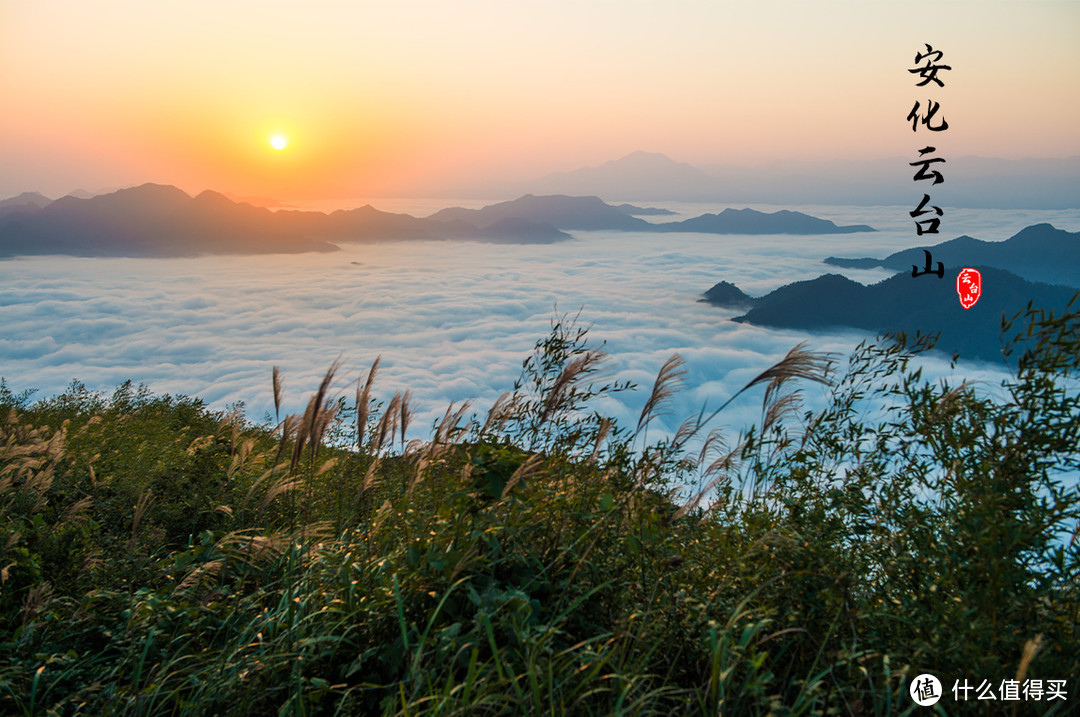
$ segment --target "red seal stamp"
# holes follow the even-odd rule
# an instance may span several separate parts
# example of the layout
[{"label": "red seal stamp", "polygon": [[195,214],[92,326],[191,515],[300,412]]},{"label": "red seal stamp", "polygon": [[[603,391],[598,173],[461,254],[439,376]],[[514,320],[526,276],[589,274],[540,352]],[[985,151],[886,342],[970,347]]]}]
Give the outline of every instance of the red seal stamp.
[{"label": "red seal stamp", "polygon": [[982,283],[981,273],[978,270],[969,268],[963,268],[958,275],[956,287],[960,303],[965,310],[969,309],[976,304],[981,295]]}]

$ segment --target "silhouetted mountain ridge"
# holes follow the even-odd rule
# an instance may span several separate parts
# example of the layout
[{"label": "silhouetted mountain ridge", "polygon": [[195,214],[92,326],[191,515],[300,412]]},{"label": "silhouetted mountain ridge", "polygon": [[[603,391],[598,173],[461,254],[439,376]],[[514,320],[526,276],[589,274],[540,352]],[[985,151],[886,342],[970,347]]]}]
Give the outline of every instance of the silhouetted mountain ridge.
[{"label": "silhouetted mountain ridge", "polygon": [[440,210],[428,218],[435,221],[460,221],[486,228],[500,219],[512,217],[550,224],[563,230],[613,230],[647,232],[695,232],[725,234],[827,234],[876,231],[867,225],[839,226],[830,221],[787,210],[770,213],[749,209],[728,208],[717,214],[708,214],[678,222],[652,223],[630,215],[623,209],[606,203],[597,196],[580,197],[561,195],[536,196],[529,194],[520,198],[475,209],[456,207]]},{"label": "silhouetted mountain ridge", "polygon": [[667,209],[651,207],[641,207],[626,203],[615,206],[616,208],[631,216],[656,216],[673,215],[677,213]]},{"label": "silhouetted mountain ridge", "polygon": [[469,209],[456,207],[440,210],[428,218],[434,221],[462,220],[482,228],[490,226],[500,219],[515,218],[550,224],[563,230],[604,230],[649,231],[654,226],[646,221],[632,216],[594,196],[572,196],[560,195],[538,196],[528,194],[517,199],[487,206],[481,209]]},{"label": "silhouetted mountain ridge", "polygon": [[838,227],[834,222],[784,210],[770,214],[748,209],[730,209],[679,222],[652,223],[631,215],[671,213],[661,209],[609,205],[596,196],[530,195],[478,209],[448,208],[426,218],[380,211],[370,205],[329,213],[271,209],[233,200],[221,193],[207,190],[193,197],[173,185],[148,184],[85,198],[70,195],[51,202],[39,195],[25,195],[7,200],[6,213],[0,214],[0,256],[62,254],[85,256],[147,256],[164,257],[227,253],[287,253],[337,250],[331,241],[366,242],[435,239],[460,239],[507,243],[549,243],[572,238],[565,230],[606,230],[652,232],[693,232],[755,234],[777,233],[826,234],[874,230],[866,225]]},{"label": "silhouetted mountain ridge", "polygon": [[38,210],[10,214],[0,219],[0,256],[43,254],[67,254],[81,256],[132,256],[155,257],[190,256],[207,253],[287,253],[337,250],[333,244],[280,231],[271,212],[244,204],[239,205],[214,192],[205,192],[194,198],[170,185],[145,184],[85,199],[71,196],[63,197]]},{"label": "silhouetted mountain ridge", "polygon": [[[914,278],[908,273],[898,274],[869,287],[837,274],[823,275],[815,279],[787,284],[759,298],[748,300],[753,308],[732,320],[768,327],[812,330],[846,327],[860,329],[877,334],[900,331],[913,335],[917,332],[941,334],[936,349],[949,354],[955,353],[966,359],[1001,361],[1000,323],[1003,314],[1010,318],[1032,301],[1036,307],[1062,309],[1078,291],[1072,287],[1030,282],[1007,271],[993,267],[965,265],[981,271],[983,282],[982,295],[977,304],[966,311],[960,304],[956,292],[956,277],[963,266],[946,266],[943,280],[932,274]],[[742,292],[732,284],[722,282],[706,292],[704,301],[728,308],[747,304],[738,297]]]},{"label": "silhouetted mountain ridge", "polygon": [[0,200],[0,216],[22,210],[35,210],[43,208],[54,201],[38,192],[24,192],[16,196],[4,200]]},{"label": "silhouetted mountain ridge", "polygon": [[421,239],[472,239],[491,242],[546,243],[567,239],[571,236],[542,221],[509,216],[482,228],[459,220],[440,222],[376,210],[371,205],[327,214],[309,211],[272,211],[243,202],[237,202],[220,193],[208,190],[193,197],[171,185],[147,184],[87,198],[68,196],[44,204],[31,194],[5,200],[6,211],[0,215],[0,256],[55,254],[93,256],[171,257],[229,253],[289,253],[338,250],[330,241],[377,241]]},{"label": "silhouetted mountain ridge", "polygon": [[718,214],[706,214],[679,222],[656,225],[658,230],[735,234],[831,234],[875,231],[871,226],[865,225],[838,226],[833,222],[790,210],[781,210],[771,213],[765,213],[750,209],[734,209],[728,208]]},{"label": "silhouetted mountain ridge", "polygon": [[714,180],[702,170],[687,163],[677,162],[662,154],[638,151],[618,159],[606,162],[596,167],[585,167],[570,171],[556,172],[526,184],[525,192],[539,194],[599,195],[611,198],[650,199],[704,199],[710,193],[708,189]]},{"label": "silhouetted mountain ridge", "polygon": [[883,259],[847,259],[832,257],[825,259],[826,264],[850,268],[872,268],[880,266],[899,271],[909,270],[912,265],[922,267],[925,262],[924,248],[930,251],[934,262],[941,261],[946,265],[971,266],[978,264],[1007,270],[1028,280],[1080,286],[1080,232],[1070,232],[1058,229],[1047,223],[1040,223],[1025,228],[1007,240],[999,242],[988,242],[965,235],[933,246],[917,247],[894,253]]}]

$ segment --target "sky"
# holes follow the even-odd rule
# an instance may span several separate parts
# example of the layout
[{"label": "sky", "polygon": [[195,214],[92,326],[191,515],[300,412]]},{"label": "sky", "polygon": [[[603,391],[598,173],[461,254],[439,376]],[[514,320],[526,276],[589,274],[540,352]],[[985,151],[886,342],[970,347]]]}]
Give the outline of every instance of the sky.
[{"label": "sky", "polygon": [[[655,0],[404,0],[400,2],[231,0],[226,2],[0,0],[0,198],[33,189],[54,197],[78,189],[94,191],[153,182],[175,184],[191,194],[210,188],[237,196],[291,200],[367,196],[437,195],[458,182],[496,178],[516,181],[601,163],[642,149],[694,164],[758,165],[778,160],[870,159],[910,154],[916,141],[904,119],[914,102],[938,101],[951,129],[933,136],[945,156],[1058,157],[1080,155],[1080,3],[1070,0],[859,2]],[[909,69],[926,42],[945,53],[945,87],[917,87]],[[275,134],[289,140],[282,151],[269,146]]]}]

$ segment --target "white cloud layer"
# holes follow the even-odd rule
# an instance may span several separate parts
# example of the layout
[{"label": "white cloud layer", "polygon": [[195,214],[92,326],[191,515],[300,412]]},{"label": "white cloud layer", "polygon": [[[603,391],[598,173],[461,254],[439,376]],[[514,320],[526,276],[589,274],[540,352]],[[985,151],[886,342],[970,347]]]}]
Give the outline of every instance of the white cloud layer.
[{"label": "white cloud layer", "polygon": [[[58,393],[74,378],[105,392],[127,379],[148,384],[153,392],[198,395],[217,408],[242,400],[254,420],[272,411],[271,368],[280,364],[286,380],[287,410],[300,410],[328,366],[340,355],[345,363],[337,385],[347,395],[377,356],[383,357],[374,393],[385,400],[396,390],[411,389],[416,403],[416,435],[423,436],[449,403],[470,399],[482,410],[512,385],[535,341],[547,335],[554,312],[580,312],[594,340],[606,342],[611,377],[638,383],[637,393],[601,404],[631,427],[663,361],[675,351],[687,359],[687,389],[677,397],[665,422],[667,430],[708,403],[714,407],[802,340],[812,349],[846,355],[861,337],[853,332],[819,333],[766,329],[729,322],[734,313],[696,302],[702,292],[722,279],[756,296],[787,283],[838,270],[820,263],[825,256],[880,256],[918,244],[905,208],[791,207],[844,224],[866,223],[881,229],[878,233],[803,237],[784,236],[640,235],[611,232],[575,232],[575,240],[553,245],[502,245],[456,242],[424,242],[350,246],[335,254],[179,259],[99,259],[40,257],[0,262],[0,373],[14,390],[37,388],[41,397]],[[1001,241],[1026,226],[1045,220],[1070,231],[1080,230],[1080,212],[951,210],[942,225],[945,233]],[[735,430],[758,419],[761,394],[751,392],[720,419]],[[993,368],[960,366],[956,375],[998,384],[1004,375]],[[724,208],[714,205],[661,204],[680,211],[680,218]],[[864,283],[886,277],[883,271],[849,270],[845,274]],[[950,374],[946,360],[928,360],[930,375]]]}]

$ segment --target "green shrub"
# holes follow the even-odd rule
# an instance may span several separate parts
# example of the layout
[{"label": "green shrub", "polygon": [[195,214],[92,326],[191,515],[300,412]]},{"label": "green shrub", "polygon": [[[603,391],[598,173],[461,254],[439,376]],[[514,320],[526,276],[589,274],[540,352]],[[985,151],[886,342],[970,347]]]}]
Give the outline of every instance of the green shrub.
[{"label": "green shrub", "polygon": [[[665,364],[633,432],[590,409],[591,398],[632,387],[600,379],[601,352],[588,346],[586,331],[561,318],[524,364],[521,381],[481,419],[452,406],[429,441],[405,443],[411,412],[408,393],[380,404],[370,393],[375,367],[352,403],[333,394],[334,365],[302,413],[265,428],[186,397],[156,396],[125,383],[109,398],[74,384],[63,395],[34,402],[0,382],[0,712],[18,714],[672,714],[910,714],[908,682],[923,671],[940,676],[949,700],[952,679],[1065,679],[1071,701],[1080,689],[1078,490],[1080,313],[1052,316],[1029,310],[1013,378],[997,391],[923,381],[904,339],[858,348],[837,380],[825,358],[798,348],[747,386],[765,385],[762,422],[726,445],[701,413],[666,438],[648,444],[648,426],[682,378],[680,358]],[[829,406],[800,414],[793,380],[831,383]],[[1064,715],[1068,701],[1039,704]],[[975,712],[975,701],[949,707]]]}]

